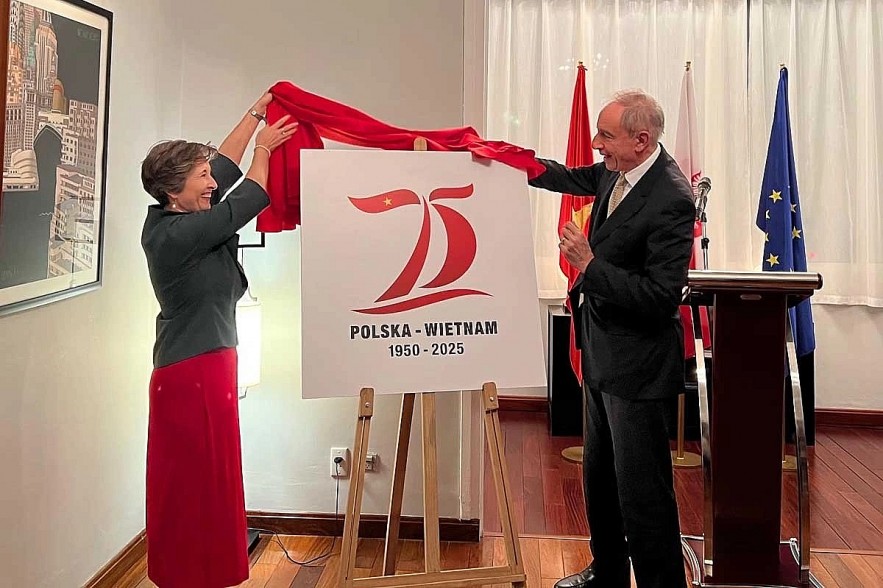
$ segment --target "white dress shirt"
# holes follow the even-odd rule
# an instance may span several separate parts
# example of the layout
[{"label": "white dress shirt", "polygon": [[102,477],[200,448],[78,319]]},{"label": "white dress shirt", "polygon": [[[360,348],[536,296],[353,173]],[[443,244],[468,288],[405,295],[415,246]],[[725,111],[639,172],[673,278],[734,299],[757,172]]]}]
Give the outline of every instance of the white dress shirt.
[{"label": "white dress shirt", "polygon": [[[657,144],[655,151],[643,162],[633,169],[625,173],[626,184],[624,189],[622,198],[620,201],[620,205],[630,191],[645,174],[655,162],[661,153],[661,145]],[[610,200],[608,203],[608,217],[610,213],[609,208]]]}]

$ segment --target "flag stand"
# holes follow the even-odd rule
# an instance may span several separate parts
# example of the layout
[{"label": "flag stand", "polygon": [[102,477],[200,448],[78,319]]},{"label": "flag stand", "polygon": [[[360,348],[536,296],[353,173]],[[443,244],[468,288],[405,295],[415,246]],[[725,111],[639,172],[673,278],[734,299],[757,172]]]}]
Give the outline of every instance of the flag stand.
[{"label": "flag stand", "polygon": [[785,471],[797,471],[797,457],[792,455],[786,455],[786,445],[787,441],[785,437],[785,429],[784,416],[783,418],[783,429],[782,452],[782,469]]},{"label": "flag stand", "polygon": [[[685,392],[679,392],[678,397],[677,430],[677,449],[671,452],[673,466],[677,468],[692,468],[699,467],[702,463],[701,455],[693,452],[689,452],[684,450],[685,440]],[[697,362],[697,374],[699,369],[698,363],[706,360],[704,345],[701,338],[699,340],[702,344],[697,347],[695,351],[695,358]],[[703,309],[697,308],[693,315],[693,320],[701,320],[701,314]]]},{"label": "flag stand", "polygon": [[[701,455],[693,452],[685,451],[685,392],[678,393],[677,432],[677,441],[676,450],[671,451],[672,461],[673,466],[677,468],[694,468],[702,465],[702,460]],[[704,343],[700,338],[699,340],[702,344],[697,347],[695,351],[695,358],[697,362],[697,374],[699,368],[698,364],[701,360],[704,364],[706,358],[705,354]],[[693,315],[693,320],[701,320],[701,316],[703,309],[697,308]]]},{"label": "flag stand", "polygon": [[684,416],[685,410],[685,393],[681,392],[678,396],[677,450],[671,452],[672,456],[672,463],[674,467],[685,468],[692,468],[701,466],[701,456],[693,452],[686,452],[684,449],[684,438],[685,420]]},{"label": "flag stand", "polygon": [[339,585],[344,588],[377,588],[386,587],[411,588],[431,586],[442,588],[508,583],[514,588],[525,588],[526,578],[516,530],[499,417],[499,402],[495,383],[485,383],[482,388],[485,416],[485,428],[503,532],[503,539],[508,560],[506,565],[468,569],[442,570],[440,562],[436,428],[436,398],[434,392],[421,393],[423,466],[425,572],[395,575],[395,564],[398,553],[398,537],[411,426],[416,393],[407,393],[403,396],[383,563],[383,576],[357,578],[355,569],[359,522],[364,486],[369,432],[374,403],[374,390],[368,387],[361,390],[353,456],[353,477],[350,484],[341,550]]}]

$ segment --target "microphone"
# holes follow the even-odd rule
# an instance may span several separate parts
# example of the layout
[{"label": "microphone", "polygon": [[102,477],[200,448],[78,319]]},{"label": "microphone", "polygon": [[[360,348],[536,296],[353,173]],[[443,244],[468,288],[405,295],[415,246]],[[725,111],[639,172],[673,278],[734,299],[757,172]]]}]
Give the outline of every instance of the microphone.
[{"label": "microphone", "polygon": [[707,203],[707,198],[711,188],[711,180],[707,177],[702,177],[697,184],[697,193],[695,201],[696,209],[696,219],[700,220],[704,218],[705,210]]}]

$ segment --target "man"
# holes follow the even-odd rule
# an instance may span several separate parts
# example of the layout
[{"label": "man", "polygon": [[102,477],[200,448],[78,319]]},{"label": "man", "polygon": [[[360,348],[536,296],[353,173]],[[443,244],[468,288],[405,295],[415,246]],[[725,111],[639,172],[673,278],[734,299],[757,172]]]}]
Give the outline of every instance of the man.
[{"label": "man", "polygon": [[675,162],[658,142],[664,128],[664,113],[654,98],[640,91],[621,92],[600,111],[593,146],[603,157],[603,163],[569,169],[553,161],[538,159],[548,170],[529,183],[554,192],[595,196],[590,243],[573,222],[564,227],[559,247],[568,261],[583,272],[569,294],[576,317],[577,339],[583,355],[585,408],[584,487],[594,563],[581,572],[558,581],[556,588],[628,588],[630,556],[638,588],[681,588],[686,586],[667,429],[664,417],[666,399],[679,393],[684,387],[683,333],[678,310],[690,260],[695,212],[690,185]]}]

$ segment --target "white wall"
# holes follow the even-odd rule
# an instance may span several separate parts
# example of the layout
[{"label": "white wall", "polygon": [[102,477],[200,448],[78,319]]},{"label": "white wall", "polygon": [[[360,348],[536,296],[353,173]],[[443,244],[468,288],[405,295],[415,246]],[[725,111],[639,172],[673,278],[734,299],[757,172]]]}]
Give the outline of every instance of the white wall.
[{"label": "white wall", "polygon": [[[98,3],[115,12],[104,287],[95,293],[3,318],[0,345],[1,464],[9,480],[0,491],[3,533],[0,567],[3,586],[80,586],[144,527],[144,465],[147,413],[147,386],[156,309],[138,239],[148,199],[137,178],[141,158],[156,140],[181,136],[218,142],[261,91],[279,79],[289,79],[314,92],[356,106],[377,117],[402,126],[433,128],[463,125],[464,43],[464,1],[307,2],[232,2],[134,3],[107,0]],[[352,445],[356,410],[354,400],[301,401],[298,388],[299,234],[270,235],[268,249],[250,251],[245,265],[264,307],[264,379],[241,404],[247,501],[249,509],[334,512],[333,483],[328,474],[328,447]],[[439,403],[440,515],[475,518],[480,504],[481,438],[475,394],[444,394]],[[380,452],[382,472],[369,478],[363,512],[385,512],[399,398],[378,399],[370,449]],[[420,514],[419,407],[404,513]],[[344,504],[347,483],[340,488]]]},{"label": "white wall", "polygon": [[0,468],[4,473],[0,511],[3,532],[0,538],[0,583],[4,586],[80,586],[144,528],[144,471],[147,415],[147,382],[149,378],[155,307],[138,238],[148,199],[140,188],[139,167],[147,147],[159,136],[178,134],[180,117],[177,98],[180,79],[176,27],[165,2],[135,3],[118,0],[103,0],[96,3],[114,12],[104,270],[104,286],[98,291],[0,319],[0,452]]},{"label": "white wall", "polygon": [[[199,34],[185,37],[182,93],[184,136],[218,142],[263,90],[279,80],[289,80],[306,90],[350,105],[391,124],[418,129],[463,125],[464,45],[464,2],[452,0],[336,2],[253,0],[245,10],[240,2],[213,3],[210,11],[197,2],[181,4],[180,19],[197,23],[220,42],[208,43]],[[334,446],[352,447],[357,410],[355,399],[301,400],[299,385],[300,357],[300,236],[298,231],[267,235],[267,249],[247,250],[244,264],[254,293],[263,304],[263,381],[240,403],[247,509],[283,512],[335,512],[335,484],[329,473],[329,449]],[[471,424],[473,402],[457,393],[439,397],[440,516],[470,518],[478,516],[472,472],[482,472],[473,464],[479,432]],[[369,475],[362,512],[387,513],[400,396],[377,398],[369,448],[379,453],[383,471]],[[422,514],[419,408],[418,404],[406,485],[404,514]],[[340,508],[345,509],[348,481],[341,484]],[[341,287],[352,287],[342,272]],[[332,363],[347,358],[329,357]]]},{"label": "white wall", "polygon": [[816,363],[816,406],[820,407],[867,409],[883,409],[883,339],[883,309],[858,306],[817,305],[813,306],[817,348],[815,359]]}]

